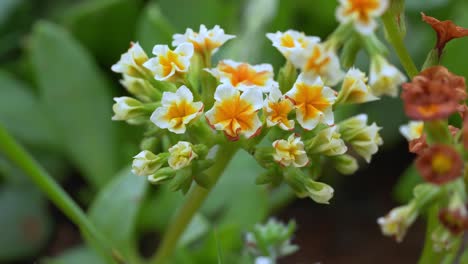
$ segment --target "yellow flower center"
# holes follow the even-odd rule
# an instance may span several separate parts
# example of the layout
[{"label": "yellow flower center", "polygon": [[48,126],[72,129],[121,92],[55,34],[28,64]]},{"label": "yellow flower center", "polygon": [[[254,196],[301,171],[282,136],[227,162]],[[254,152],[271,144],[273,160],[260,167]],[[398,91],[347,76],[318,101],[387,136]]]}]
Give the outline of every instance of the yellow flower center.
[{"label": "yellow flower center", "polygon": [[293,109],[291,105],[288,101],[282,100],[283,101],[275,102],[269,102],[269,104],[268,105],[272,112],[270,114],[270,119],[272,122],[276,122],[286,124],[288,124],[288,115],[292,109]]},{"label": "yellow flower center", "polygon": [[299,109],[303,115],[305,120],[316,117],[320,112],[324,112],[325,109],[331,106],[331,103],[327,99],[322,96],[322,92],[323,86],[317,85],[308,85],[304,83],[300,83],[296,85],[297,92],[293,99],[292,97],[293,102]]},{"label": "yellow flower center", "polygon": [[180,61],[179,54],[178,54],[173,51],[169,50],[165,55],[166,56],[159,56],[159,62],[163,68],[163,75],[165,76],[169,75],[175,65],[179,70],[185,70],[185,68],[184,64]]},{"label": "yellow flower center", "polygon": [[240,95],[236,95],[224,100],[215,105],[216,109],[214,117],[215,124],[216,123],[222,124],[227,135],[231,137],[236,137],[239,135],[240,131],[249,130],[254,126],[254,118],[257,112],[253,109],[252,105],[245,101],[240,98]]},{"label": "yellow flower center", "polygon": [[420,124],[418,124],[415,128],[415,132],[417,135],[421,135],[423,134],[424,124],[422,123]]},{"label": "yellow flower center", "polygon": [[184,120],[188,117],[196,113],[197,113],[198,109],[195,108],[191,103],[186,100],[181,100],[180,102],[174,103],[170,106],[168,108],[167,115],[166,113],[165,119],[169,121],[170,122],[174,122],[175,120],[175,124],[174,128],[178,128],[184,124]]},{"label": "yellow flower center", "polygon": [[319,46],[314,46],[311,57],[308,59],[305,68],[306,71],[312,71],[316,73],[321,73],[324,67],[325,67],[329,64],[331,60],[329,56],[327,56],[323,57],[323,55],[322,51]]},{"label": "yellow flower center", "polygon": [[268,78],[269,73],[266,71],[257,72],[249,65],[245,63],[240,64],[236,68],[221,62],[219,66],[220,71],[230,74],[231,83],[235,88],[239,84],[251,85],[264,86]]},{"label": "yellow flower center", "polygon": [[289,48],[291,48],[295,47],[295,45],[293,37],[289,34],[285,34],[281,37],[280,41],[282,46]]},{"label": "yellow flower center", "polygon": [[379,5],[379,0],[348,0],[348,1],[350,5],[348,9],[345,12],[346,16],[354,13],[358,15],[358,19],[362,21],[367,22],[371,19],[370,14],[370,13],[378,8],[380,4]]},{"label": "yellow flower center", "polygon": [[444,174],[450,171],[452,167],[453,163],[451,159],[442,153],[438,153],[434,155],[432,162],[432,170],[438,174]]}]

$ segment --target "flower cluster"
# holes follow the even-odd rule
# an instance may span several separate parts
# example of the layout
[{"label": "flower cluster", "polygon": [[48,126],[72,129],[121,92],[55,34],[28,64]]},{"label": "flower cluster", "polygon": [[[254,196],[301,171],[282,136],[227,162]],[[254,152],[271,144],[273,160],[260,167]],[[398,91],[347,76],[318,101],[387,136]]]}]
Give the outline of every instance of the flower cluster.
[{"label": "flower cluster", "polygon": [[[154,57],[150,58],[136,42],[131,47],[111,69],[123,75],[122,83],[133,97],[115,98],[114,120],[122,120],[132,124],[145,124],[147,129],[142,145],[143,151],[134,157],[133,168],[134,174],[147,177],[153,183],[169,182],[172,189],[186,192],[194,181],[202,187],[209,188],[215,179],[210,168],[224,155],[223,151],[242,148],[252,155],[266,171],[256,179],[258,183],[277,185],[284,182],[290,186],[299,197],[309,197],[319,203],[328,203],[333,195],[333,188],[317,180],[324,163],[329,160],[340,173],[352,175],[358,168],[358,155],[368,163],[383,142],[379,134],[380,127],[373,123],[368,123],[367,115],[361,114],[336,123],[334,111],[345,104],[359,104],[378,100],[382,94],[396,95],[397,88],[404,79],[403,75],[384,58],[385,51],[374,47],[383,45],[373,33],[377,19],[387,7],[387,1],[374,1],[365,4],[355,1],[342,1],[337,14],[341,25],[325,40],[293,30],[265,34],[285,58],[285,65],[276,76],[272,65],[266,63],[254,65],[229,59],[220,59],[213,68],[212,55],[227,41],[234,38],[218,26],[209,29],[202,24],[198,32],[188,28],[184,34],[174,34],[172,43],[173,49],[166,45],[155,45],[152,51]],[[369,44],[365,49],[370,55],[372,62],[370,77],[356,67],[342,65],[339,54],[348,39],[357,36],[367,39]]]}]

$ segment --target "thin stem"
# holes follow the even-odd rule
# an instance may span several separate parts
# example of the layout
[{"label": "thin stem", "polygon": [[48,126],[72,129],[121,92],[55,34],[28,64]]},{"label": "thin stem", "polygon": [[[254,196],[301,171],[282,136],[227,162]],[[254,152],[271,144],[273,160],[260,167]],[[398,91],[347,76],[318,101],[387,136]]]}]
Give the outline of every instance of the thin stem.
[{"label": "thin stem", "polygon": [[[165,234],[158,250],[153,258],[151,259],[150,263],[157,264],[164,264],[168,263],[169,259],[172,255],[177,245],[179,239],[186,229],[195,214],[200,208],[213,187],[210,189],[206,189],[195,185],[187,196],[184,204],[178,211]],[[207,174],[213,178],[213,182],[216,183],[224,172],[227,165],[228,165],[232,158],[239,148],[237,144],[230,142],[223,144],[218,151],[216,162],[214,166],[210,168]]]},{"label": "thin stem", "polygon": [[41,165],[37,163],[31,155],[27,153],[25,149],[16,142],[14,138],[10,136],[5,128],[0,123],[0,149],[11,162],[17,165],[25,174],[29,176],[32,180],[48,197],[73,223],[77,225],[84,234],[86,234],[92,244],[98,246],[98,250],[105,256],[113,258],[120,263],[124,262],[120,254],[111,246],[109,242],[96,228],[81,209],[50,175],[45,171]]},{"label": "thin stem", "polygon": [[427,221],[427,225],[425,238],[425,242],[422,254],[419,260],[418,264],[440,263],[442,259],[442,255],[434,251],[434,246],[432,238],[432,234],[434,230],[438,224],[438,216],[437,218],[439,208],[438,205],[434,205],[428,210]]},{"label": "thin stem", "polygon": [[405,45],[401,34],[398,28],[397,22],[393,15],[391,11],[387,11],[382,17],[383,22],[387,33],[388,40],[395,50],[399,58],[401,63],[408,75],[412,78],[418,74],[419,72],[408,51]]}]

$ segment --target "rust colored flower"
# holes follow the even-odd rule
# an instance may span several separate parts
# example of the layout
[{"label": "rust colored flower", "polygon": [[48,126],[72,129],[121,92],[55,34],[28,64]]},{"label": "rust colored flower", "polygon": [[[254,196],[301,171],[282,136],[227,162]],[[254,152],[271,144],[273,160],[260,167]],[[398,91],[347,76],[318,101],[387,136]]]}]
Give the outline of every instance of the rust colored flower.
[{"label": "rust colored flower", "polygon": [[[426,139],[426,135],[424,134],[422,134],[419,138],[409,141],[409,152],[417,154],[421,154],[428,146]],[[450,132],[453,137],[457,134],[460,129],[456,127],[449,125],[449,127],[448,127]]]},{"label": "rust colored flower", "polygon": [[415,120],[435,120],[449,117],[453,113],[458,111],[460,107],[460,102],[466,98],[465,83],[464,77],[458,76],[450,72],[444,66],[435,66],[426,69],[417,76],[413,78],[412,82],[403,84],[403,91],[401,97],[404,102],[405,110],[406,114],[411,118]]},{"label": "rust colored flower", "polygon": [[446,228],[454,235],[458,235],[462,233],[464,230],[468,230],[468,215],[467,210],[468,208],[464,207],[466,208],[453,209],[445,208],[440,211],[438,216],[439,220],[444,226]]},{"label": "rust colored flower", "polygon": [[415,164],[420,174],[426,181],[434,184],[441,185],[451,181],[461,176],[462,175],[463,163],[461,156],[453,147],[441,144],[437,144],[429,147],[420,153],[416,160]]},{"label": "rust colored flower", "polygon": [[435,31],[437,35],[437,39],[436,47],[438,51],[439,56],[441,56],[444,48],[447,43],[453,39],[459,38],[463,37],[468,36],[468,29],[458,26],[450,20],[442,21],[430,16],[428,16],[423,13],[421,13],[423,21],[429,24]]}]

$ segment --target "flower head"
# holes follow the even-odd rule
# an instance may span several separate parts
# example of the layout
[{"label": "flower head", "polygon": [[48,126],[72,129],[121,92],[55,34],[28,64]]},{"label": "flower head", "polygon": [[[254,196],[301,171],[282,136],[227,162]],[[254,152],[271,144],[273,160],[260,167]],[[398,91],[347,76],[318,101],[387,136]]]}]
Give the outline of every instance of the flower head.
[{"label": "flower head", "polygon": [[219,25],[215,25],[212,29],[207,29],[207,27],[202,24],[199,29],[199,32],[195,32],[189,27],[184,34],[174,34],[173,39],[172,46],[178,46],[184,43],[189,42],[193,44],[195,51],[204,54],[206,53],[211,54],[215,53],[218,49],[221,46],[227,41],[236,37],[232,35],[225,34],[223,29]]},{"label": "flower head", "polygon": [[368,79],[365,74],[357,68],[351,68],[347,73],[344,78],[343,83],[336,102],[337,104],[342,103],[363,103],[372,101],[380,99],[371,93],[370,88],[367,84]]},{"label": "flower head", "polygon": [[338,20],[342,23],[346,23],[353,22],[355,27],[357,31],[364,35],[368,35],[372,33],[375,29],[377,25],[375,18],[380,16],[384,13],[387,8],[389,4],[389,0],[339,0],[340,4],[336,12],[336,16]]},{"label": "flower head", "polygon": [[238,140],[241,134],[248,138],[257,135],[260,131],[262,124],[256,112],[263,107],[263,96],[261,91],[256,89],[250,89],[241,94],[241,92],[230,85],[226,84],[217,87],[215,94],[215,104],[205,115],[209,123],[214,129],[223,131],[230,140]]},{"label": "flower head", "polygon": [[336,99],[336,93],[330,88],[324,85],[324,84],[320,78],[315,79],[315,81],[311,81],[300,74],[292,89],[285,94],[286,97],[292,101],[296,108],[297,120],[304,129],[311,130],[315,128],[320,122],[331,126],[334,122],[334,118],[332,110],[332,106]]},{"label": "flower head", "polygon": [[417,120],[433,120],[446,118],[457,111],[460,107],[460,102],[466,98],[465,85],[465,79],[449,72],[445,67],[439,66],[435,66],[425,70],[413,79],[412,82],[403,84],[403,92],[401,96],[404,102],[406,114],[411,118]]},{"label": "flower head", "polygon": [[193,96],[190,90],[185,86],[181,86],[175,93],[169,92],[164,92],[161,101],[162,106],[158,107],[151,116],[150,119],[155,125],[161,128],[166,129],[174,133],[180,134],[185,133],[187,124],[188,124],[203,112],[203,102],[193,102]]},{"label": "flower head", "polygon": [[379,55],[373,57],[371,61],[370,70],[370,78],[369,82],[371,89],[372,93],[376,96],[388,95],[394,97],[398,96],[398,89],[401,84],[406,81],[406,77],[393,65],[388,62],[384,57]]},{"label": "flower head", "polygon": [[240,62],[236,62],[232,60],[223,60],[218,63],[217,67],[206,71],[208,71],[223,84],[228,84],[242,91],[246,91],[252,88],[260,89],[264,92],[269,92],[272,87],[278,87],[278,83],[273,80],[273,67],[269,64],[250,65],[250,64]]},{"label": "flower head", "polygon": [[306,36],[304,33],[293,30],[287,30],[286,32],[282,32],[278,31],[275,33],[266,33],[267,38],[271,40],[274,46],[288,59],[292,53],[302,52],[305,49],[312,44],[320,43],[320,38],[311,36]]},{"label": "flower head", "polygon": [[437,144],[429,147],[420,153],[416,160],[415,164],[421,176],[428,182],[440,185],[454,180],[462,176],[463,162],[460,154],[452,147],[447,145]]},{"label": "flower head", "polygon": [[274,160],[283,166],[287,167],[292,165],[295,167],[304,167],[310,162],[304,149],[304,144],[299,136],[293,134],[288,137],[288,140],[280,139],[282,140],[277,140],[273,142],[273,146],[276,151],[273,156]]},{"label": "flower head", "polygon": [[169,149],[169,153],[170,155],[168,161],[169,166],[175,170],[177,170],[185,167],[189,165],[190,165],[191,161],[199,156],[194,152],[192,148],[192,144],[189,142],[183,141],[179,141],[178,143],[170,148]]},{"label": "flower head", "polygon": [[361,114],[343,121],[339,125],[339,131],[343,139],[353,147],[353,149],[369,163],[371,160],[371,156],[378,152],[378,146],[382,145],[383,141],[379,134],[380,128],[374,123],[370,125],[367,125],[368,118],[366,114]]},{"label": "flower head", "polygon": [[264,103],[264,112],[266,116],[267,126],[270,127],[277,125],[284,130],[290,130],[294,129],[294,121],[288,119],[288,114],[295,108],[291,101],[287,99],[282,95],[280,90],[276,87],[271,90]]},{"label": "flower head", "polygon": [[302,70],[303,74],[310,79],[314,79],[319,77],[328,85],[333,86],[337,84],[342,80],[344,73],[341,69],[338,57],[334,50],[325,48],[323,44],[319,43],[313,43],[303,50],[298,52],[293,52],[290,57],[292,64],[296,67]]},{"label": "flower head", "polygon": [[156,155],[150,151],[144,150],[137,154],[134,158],[132,165],[132,173],[139,176],[148,176],[156,172],[167,160],[167,153],[163,153]]},{"label": "flower head", "polygon": [[111,66],[112,71],[125,74],[134,77],[141,77],[142,74],[141,71],[144,70],[143,65],[148,59],[147,55],[138,43],[133,43],[132,41],[130,48],[126,53],[122,54],[120,60],[115,64]]},{"label": "flower head", "polygon": [[402,135],[409,141],[420,138],[423,135],[424,123],[419,121],[411,121],[406,125],[400,126],[399,130]]},{"label": "flower head", "polygon": [[176,74],[181,73],[185,73],[188,71],[190,64],[190,60],[193,55],[194,47],[192,43],[184,42],[179,45],[175,50],[171,50],[167,45],[155,45],[153,49],[153,54],[157,56],[150,59],[142,65],[150,70],[154,75],[154,79],[161,81],[167,80],[172,77]]},{"label": "flower head", "polygon": [[440,57],[442,54],[442,52],[446,44],[453,39],[464,37],[468,36],[468,29],[458,26],[450,20],[445,21],[441,21],[433,17],[425,15],[424,13],[421,13],[423,21],[429,24],[433,28],[437,35],[437,40],[436,47],[438,50]]},{"label": "flower head", "polygon": [[384,217],[378,218],[377,222],[380,226],[383,234],[387,236],[391,236],[395,238],[397,242],[401,242],[406,234],[407,230],[412,224],[416,220],[417,214],[413,202],[409,204],[404,206],[397,207],[393,209]]}]

